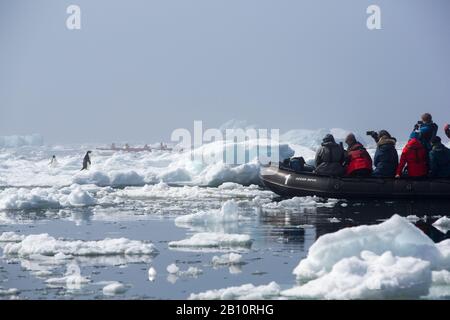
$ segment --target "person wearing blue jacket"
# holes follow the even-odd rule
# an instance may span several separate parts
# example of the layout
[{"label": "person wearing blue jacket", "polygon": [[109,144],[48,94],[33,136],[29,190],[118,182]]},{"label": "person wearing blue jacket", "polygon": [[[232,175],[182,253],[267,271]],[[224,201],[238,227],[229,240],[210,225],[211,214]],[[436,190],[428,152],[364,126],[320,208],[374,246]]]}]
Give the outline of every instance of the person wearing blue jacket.
[{"label": "person wearing blue jacket", "polygon": [[425,147],[428,151],[428,152],[431,151],[432,146],[431,145],[431,140],[437,135],[438,129],[438,125],[432,121],[432,115],[428,113],[426,113],[421,116],[421,121],[418,121],[414,128],[413,134],[417,133],[418,135],[418,139]]},{"label": "person wearing blue jacket", "polygon": [[398,154],[396,148],[396,139],[391,136],[386,130],[381,130],[376,137],[377,147],[374,158],[374,163],[375,169],[373,172],[373,176],[380,177],[394,177],[396,174],[396,170],[398,165],[399,159]]},{"label": "person wearing blue jacket", "polygon": [[431,140],[432,145],[432,149],[429,155],[430,159],[430,169],[429,176],[435,178],[450,178],[450,150],[441,143],[441,138],[437,136]]}]

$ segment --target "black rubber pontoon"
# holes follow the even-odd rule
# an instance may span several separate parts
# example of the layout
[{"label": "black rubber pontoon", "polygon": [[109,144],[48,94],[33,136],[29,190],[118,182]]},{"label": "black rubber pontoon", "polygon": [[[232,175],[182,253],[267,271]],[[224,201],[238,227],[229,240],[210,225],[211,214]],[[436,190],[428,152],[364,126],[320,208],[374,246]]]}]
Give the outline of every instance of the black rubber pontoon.
[{"label": "black rubber pontoon", "polygon": [[302,196],[317,196],[327,198],[350,199],[354,198],[401,199],[446,199],[450,200],[450,179],[424,179],[402,178],[397,179],[393,178],[378,178],[374,177],[364,178],[336,177],[322,176],[307,172],[303,173],[298,173],[282,169],[274,165],[260,168],[260,177],[264,186],[281,196],[285,197]]}]

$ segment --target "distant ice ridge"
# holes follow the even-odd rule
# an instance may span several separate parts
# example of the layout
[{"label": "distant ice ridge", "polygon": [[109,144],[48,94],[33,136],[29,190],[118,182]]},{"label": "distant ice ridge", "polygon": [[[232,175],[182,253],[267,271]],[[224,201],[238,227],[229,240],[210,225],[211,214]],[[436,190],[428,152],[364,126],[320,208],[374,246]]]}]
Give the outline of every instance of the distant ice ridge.
[{"label": "distant ice ridge", "polygon": [[[296,129],[288,131],[280,135],[280,141],[283,143],[288,143],[291,145],[295,145],[310,149],[314,151],[320,146],[324,137],[328,134],[332,134],[337,142],[344,142],[346,137],[351,131],[344,129],[339,128],[325,129],[320,129],[313,130],[303,129]],[[365,137],[354,132],[358,141],[365,144]]]},{"label": "distant ice ridge", "polygon": [[[20,257],[32,257],[33,255],[52,256],[62,255],[67,256],[84,256],[137,255],[150,255],[157,252],[153,244],[135,240],[131,240],[124,238],[111,239],[107,238],[103,240],[91,241],[57,239],[46,234],[40,234],[30,235],[23,237],[10,233],[0,235],[0,239],[4,239],[8,242],[3,246],[3,251],[5,255],[16,255]],[[12,240],[17,240],[17,242],[12,242]]]},{"label": "distant ice ridge", "polygon": [[41,146],[44,144],[44,140],[42,136],[38,134],[33,134],[29,135],[20,135],[4,136],[0,136],[0,148],[15,148],[25,146]]}]

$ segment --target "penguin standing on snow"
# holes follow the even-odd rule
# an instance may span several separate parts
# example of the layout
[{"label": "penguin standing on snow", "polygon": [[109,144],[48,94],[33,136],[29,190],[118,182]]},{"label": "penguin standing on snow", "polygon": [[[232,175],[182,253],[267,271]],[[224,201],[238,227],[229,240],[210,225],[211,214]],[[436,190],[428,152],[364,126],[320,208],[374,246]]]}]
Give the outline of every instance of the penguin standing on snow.
[{"label": "penguin standing on snow", "polygon": [[83,166],[81,170],[82,172],[82,170],[86,170],[89,168],[87,167],[91,165],[90,155],[91,151],[87,151],[86,155],[84,157],[83,162]]}]

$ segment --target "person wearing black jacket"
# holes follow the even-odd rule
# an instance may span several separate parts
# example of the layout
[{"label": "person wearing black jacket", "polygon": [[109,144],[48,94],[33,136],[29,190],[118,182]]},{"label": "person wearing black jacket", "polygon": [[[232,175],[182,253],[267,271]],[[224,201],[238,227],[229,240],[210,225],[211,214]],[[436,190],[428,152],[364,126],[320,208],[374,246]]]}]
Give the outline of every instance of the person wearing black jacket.
[{"label": "person wearing black jacket", "polygon": [[394,177],[395,175],[399,160],[398,153],[396,149],[396,139],[389,134],[386,130],[381,130],[374,138],[377,143],[377,147],[374,158],[374,163],[375,169],[373,172],[373,176],[382,177]]},{"label": "person wearing black jacket", "polygon": [[320,148],[316,153],[315,162],[316,167],[314,171],[316,174],[332,176],[343,176],[345,173],[344,160],[345,162],[345,153],[342,145],[337,144],[332,134],[327,134],[324,138]]}]

